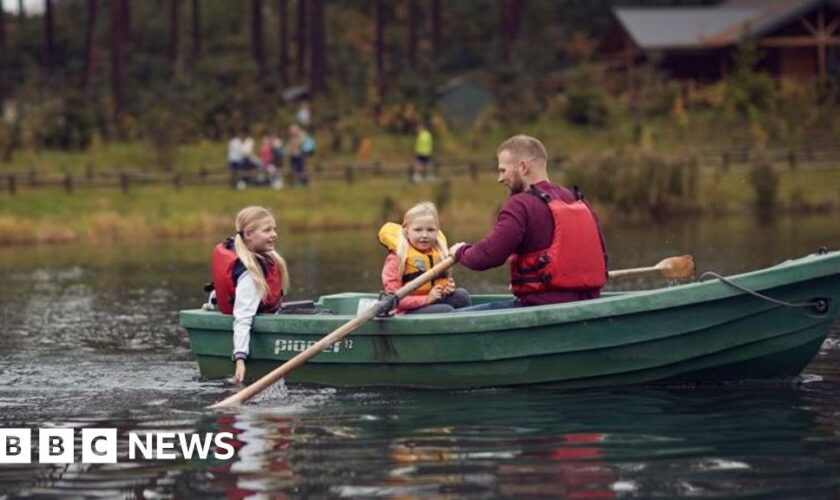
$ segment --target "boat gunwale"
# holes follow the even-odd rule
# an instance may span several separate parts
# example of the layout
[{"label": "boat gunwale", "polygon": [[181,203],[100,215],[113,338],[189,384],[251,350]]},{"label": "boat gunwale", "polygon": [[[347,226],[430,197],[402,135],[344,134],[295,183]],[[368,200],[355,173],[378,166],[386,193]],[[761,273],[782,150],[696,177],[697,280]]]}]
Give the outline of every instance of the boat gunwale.
[{"label": "boat gunwale", "polygon": [[[665,287],[648,290],[615,293],[598,299],[513,309],[456,313],[427,314],[420,316],[399,316],[387,318],[377,318],[353,335],[381,335],[383,326],[387,326],[387,333],[395,335],[430,335],[479,333],[510,329],[521,329],[581,322],[689,306],[745,295],[743,291],[734,288],[716,279]],[[811,255],[783,262],[774,266],[730,276],[727,279],[751,289],[759,291],[772,289],[840,274],[840,251],[822,255]],[[344,314],[340,315],[257,315],[253,327],[256,332],[295,334],[324,334],[327,329],[335,328],[352,319],[355,315]],[[232,317],[215,312],[193,309],[180,311],[180,324],[186,328],[215,329],[229,331],[232,327]],[[331,297],[370,295],[366,293],[346,292],[323,296],[319,300]],[[206,319],[213,316],[217,325],[209,326]]]}]

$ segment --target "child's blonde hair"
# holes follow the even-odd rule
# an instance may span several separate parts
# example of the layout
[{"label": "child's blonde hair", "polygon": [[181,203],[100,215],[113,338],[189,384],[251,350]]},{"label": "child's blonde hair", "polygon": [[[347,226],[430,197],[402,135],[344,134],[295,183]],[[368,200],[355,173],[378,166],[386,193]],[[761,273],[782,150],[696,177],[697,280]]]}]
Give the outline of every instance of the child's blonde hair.
[{"label": "child's blonde hair", "polygon": [[[410,223],[419,217],[432,216],[439,231],[440,231],[440,225],[438,212],[434,204],[428,201],[424,201],[417,204],[412,207],[405,213],[402,224],[403,231],[400,231],[396,249],[396,253],[399,264],[399,274],[402,275],[405,269],[405,261],[410,243],[406,237],[404,231]],[[443,258],[448,257],[449,253],[445,243],[441,241],[439,234],[436,238],[436,248]]]},{"label": "child's blonde hair", "polygon": [[234,242],[235,251],[238,257],[253,278],[260,294],[263,299],[267,297],[269,292],[265,276],[259,264],[258,259],[271,258],[279,268],[282,278],[282,287],[284,295],[289,292],[289,274],[285,260],[274,250],[267,254],[263,255],[258,254],[249,249],[245,243],[244,238],[245,234],[255,229],[260,222],[273,216],[268,209],[258,206],[249,206],[241,210],[237,215],[235,223],[236,231]]}]

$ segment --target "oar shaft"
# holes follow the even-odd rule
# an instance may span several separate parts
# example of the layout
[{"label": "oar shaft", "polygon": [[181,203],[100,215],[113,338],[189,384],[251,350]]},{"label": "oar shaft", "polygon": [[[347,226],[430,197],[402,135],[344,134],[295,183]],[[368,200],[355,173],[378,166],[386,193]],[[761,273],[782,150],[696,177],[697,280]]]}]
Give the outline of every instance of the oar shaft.
[{"label": "oar shaft", "polygon": [[376,306],[372,306],[361,315],[337,329],[297,355],[287,361],[277,368],[250,385],[233,395],[215,404],[210,408],[216,408],[243,403],[264,390],[278,380],[299,367],[307,361],[354,330],[374,317],[377,313]]}]

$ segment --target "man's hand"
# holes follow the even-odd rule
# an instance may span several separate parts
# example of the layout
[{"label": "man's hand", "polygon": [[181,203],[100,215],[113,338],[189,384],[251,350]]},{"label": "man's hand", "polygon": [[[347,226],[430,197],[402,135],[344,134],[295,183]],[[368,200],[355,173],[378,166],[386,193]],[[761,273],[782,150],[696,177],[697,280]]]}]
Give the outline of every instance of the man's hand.
[{"label": "man's hand", "polygon": [[464,242],[458,242],[451,246],[449,250],[449,254],[457,259],[457,253],[460,248],[466,245],[466,243]]}]

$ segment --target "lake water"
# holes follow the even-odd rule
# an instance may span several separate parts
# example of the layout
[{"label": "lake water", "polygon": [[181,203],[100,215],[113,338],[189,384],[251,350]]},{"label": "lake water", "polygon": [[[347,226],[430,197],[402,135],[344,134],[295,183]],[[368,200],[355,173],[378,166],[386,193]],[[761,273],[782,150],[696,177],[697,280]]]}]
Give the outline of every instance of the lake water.
[{"label": "lake water", "polygon": [[[0,465],[0,496],[25,497],[284,497],[495,497],[554,496],[574,498],[677,497],[840,498],[840,337],[834,331],[813,363],[795,380],[700,386],[642,387],[576,392],[524,389],[468,391],[354,390],[289,385],[236,411],[215,412],[202,409],[236,390],[226,381],[200,379],[186,336],[177,323],[177,310],[201,304],[211,241],[165,241],[153,245],[65,246],[0,248],[0,428],[116,427],[122,437],[130,431],[233,431],[239,447],[233,460],[130,461],[124,456],[112,465],[73,464]],[[729,274],[765,266],[815,251],[822,246],[840,249],[840,225],[830,216],[810,216],[762,225],[748,217],[683,220],[664,225],[614,224],[605,228],[614,269],[652,265],[666,256],[691,253],[700,269]],[[290,265],[294,300],[342,291],[376,290],[383,253],[372,232],[288,235],[280,246]],[[473,292],[504,292],[504,271],[474,273],[459,269],[455,278]],[[450,241],[476,239],[485,228],[454,229]],[[662,286],[666,283],[637,281],[613,286],[619,288]]]}]

